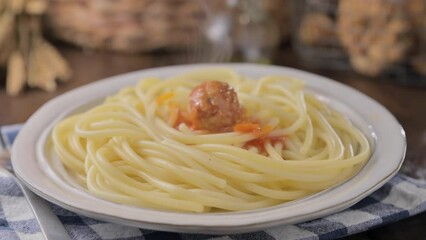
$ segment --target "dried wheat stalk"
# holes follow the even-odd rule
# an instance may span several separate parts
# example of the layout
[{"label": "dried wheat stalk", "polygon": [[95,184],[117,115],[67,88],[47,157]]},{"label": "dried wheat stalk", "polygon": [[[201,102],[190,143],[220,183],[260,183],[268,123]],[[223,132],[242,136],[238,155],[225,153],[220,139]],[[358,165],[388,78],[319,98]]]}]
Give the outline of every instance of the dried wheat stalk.
[{"label": "dried wheat stalk", "polygon": [[0,65],[7,64],[6,90],[9,95],[15,96],[22,92],[25,85],[40,88],[46,91],[54,91],[56,88],[56,80],[65,81],[71,77],[71,70],[68,64],[56,48],[45,40],[42,35],[41,24],[41,15],[47,10],[47,0],[0,0]]},{"label": "dried wheat stalk", "polygon": [[8,60],[7,77],[7,83],[6,87],[7,93],[11,95],[15,95],[19,94],[19,93],[25,84],[25,65],[23,56],[21,52],[17,50],[11,54],[11,55]]}]

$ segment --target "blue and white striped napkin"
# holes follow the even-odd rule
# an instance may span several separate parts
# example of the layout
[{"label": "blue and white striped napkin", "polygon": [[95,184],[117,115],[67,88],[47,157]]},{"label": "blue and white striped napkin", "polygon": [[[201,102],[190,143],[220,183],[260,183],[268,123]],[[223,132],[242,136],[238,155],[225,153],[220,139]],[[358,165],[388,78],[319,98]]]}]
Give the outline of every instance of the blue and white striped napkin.
[{"label": "blue and white striped napkin", "polygon": [[[398,174],[381,188],[353,206],[341,212],[319,219],[298,224],[279,226],[261,231],[251,233],[221,236],[192,234],[173,233],[148,230],[125,226],[100,221],[76,214],[52,204],[51,207],[73,239],[148,239],[218,239],[305,239],[334,239],[365,231],[377,227],[398,221],[426,210],[426,181],[416,180],[402,174]],[[43,239],[40,229],[21,191],[11,178],[0,173],[0,239]],[[19,130],[22,125],[11,125],[0,128],[1,138],[1,144],[3,148],[10,148]]]}]

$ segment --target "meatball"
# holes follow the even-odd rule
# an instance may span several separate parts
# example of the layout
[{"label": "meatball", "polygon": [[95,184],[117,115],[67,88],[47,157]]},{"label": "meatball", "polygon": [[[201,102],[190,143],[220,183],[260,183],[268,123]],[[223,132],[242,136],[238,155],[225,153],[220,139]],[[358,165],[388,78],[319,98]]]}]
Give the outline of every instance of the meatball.
[{"label": "meatball", "polygon": [[206,130],[210,132],[224,132],[231,131],[233,126],[241,120],[243,114],[243,110],[239,103],[237,95],[233,88],[226,83],[218,81],[212,81],[203,83],[193,89],[189,97],[189,115],[194,129],[201,130]]}]

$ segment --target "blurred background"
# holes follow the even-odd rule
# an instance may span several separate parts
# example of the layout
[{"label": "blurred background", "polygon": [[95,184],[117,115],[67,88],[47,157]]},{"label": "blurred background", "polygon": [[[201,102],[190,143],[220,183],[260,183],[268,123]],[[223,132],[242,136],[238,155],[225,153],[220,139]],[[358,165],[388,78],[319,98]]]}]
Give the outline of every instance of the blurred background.
[{"label": "blurred background", "polygon": [[[0,63],[1,89],[5,88],[9,95],[25,94],[28,88],[39,88],[49,92],[55,91],[58,82],[70,80],[76,68],[101,67],[111,68],[106,62],[113,61],[110,65],[121,64],[132,65],[125,70],[134,70],[148,67],[201,62],[251,62],[292,66],[316,71],[327,70],[354,72],[373,81],[384,80],[412,86],[426,86],[426,1],[422,0],[258,0],[49,0],[0,0]],[[93,60],[81,66],[72,60],[76,53]],[[135,59],[126,63],[119,59]]]},{"label": "blurred background", "polygon": [[[426,68],[426,0],[0,0],[0,125],[23,123],[41,106],[51,99],[74,88],[111,76],[137,70],[161,66],[195,63],[234,62],[248,62],[286,66],[320,74],[359,90],[385,106],[397,119],[406,130],[408,146],[406,159],[400,172],[417,179],[426,179]],[[426,212],[417,217],[369,231],[350,239],[414,239],[425,234]]]}]

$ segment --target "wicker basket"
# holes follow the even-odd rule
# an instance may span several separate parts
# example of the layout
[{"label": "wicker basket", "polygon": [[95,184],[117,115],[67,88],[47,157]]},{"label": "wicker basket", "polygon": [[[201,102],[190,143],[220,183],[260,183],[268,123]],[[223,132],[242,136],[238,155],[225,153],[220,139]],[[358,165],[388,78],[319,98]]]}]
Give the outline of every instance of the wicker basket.
[{"label": "wicker basket", "polygon": [[[46,18],[47,32],[54,37],[76,45],[88,48],[113,50],[129,52],[145,52],[160,49],[178,49],[192,44],[200,38],[200,25],[206,17],[204,6],[201,1],[194,0],[188,1],[182,0],[58,0],[50,0],[51,2]],[[286,0],[268,0],[265,7],[271,14],[276,22],[280,22],[282,38],[288,35]],[[214,0],[217,8],[224,7],[225,0]]]}]

